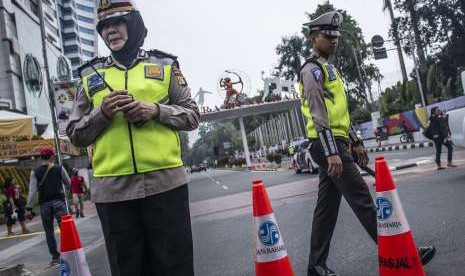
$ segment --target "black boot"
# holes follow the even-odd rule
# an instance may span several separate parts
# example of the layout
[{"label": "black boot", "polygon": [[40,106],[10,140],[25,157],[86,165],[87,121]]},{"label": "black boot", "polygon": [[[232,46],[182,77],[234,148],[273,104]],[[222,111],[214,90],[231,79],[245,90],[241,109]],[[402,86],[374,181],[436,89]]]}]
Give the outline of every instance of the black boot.
[{"label": "black boot", "polygon": [[431,261],[435,255],[436,251],[435,247],[433,246],[420,246],[422,247],[418,247],[418,251],[422,264],[425,265]]},{"label": "black boot", "polygon": [[337,276],[337,274],[326,266],[327,265],[322,266],[319,265],[315,266],[309,266],[307,276]]}]

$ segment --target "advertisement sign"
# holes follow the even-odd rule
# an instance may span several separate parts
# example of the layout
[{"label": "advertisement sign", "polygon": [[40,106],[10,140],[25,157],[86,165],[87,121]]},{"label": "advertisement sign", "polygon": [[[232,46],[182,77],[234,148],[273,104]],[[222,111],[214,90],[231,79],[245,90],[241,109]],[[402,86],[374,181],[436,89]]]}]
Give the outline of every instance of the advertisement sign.
[{"label": "advertisement sign", "polygon": [[60,81],[58,82],[54,82],[53,87],[55,97],[57,117],[58,128],[61,135],[66,135],[66,126],[68,122],[71,112],[77,89],[76,81]]}]

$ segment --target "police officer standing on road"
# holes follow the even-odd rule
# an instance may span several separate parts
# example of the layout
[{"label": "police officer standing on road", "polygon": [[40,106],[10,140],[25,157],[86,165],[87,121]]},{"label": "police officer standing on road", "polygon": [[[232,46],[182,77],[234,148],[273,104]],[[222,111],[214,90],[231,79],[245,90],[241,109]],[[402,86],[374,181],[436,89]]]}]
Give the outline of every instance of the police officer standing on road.
[{"label": "police officer standing on road", "polygon": [[82,147],[93,145],[92,160],[94,179],[91,185],[91,194],[101,222],[112,275],[194,275],[192,238],[187,184],[188,180],[181,158],[179,131],[193,130],[198,126],[199,114],[197,106],[191,98],[190,90],[180,70],[176,57],[157,50],[145,51],[141,49],[147,33],[143,20],[132,1],[113,0],[99,1],[97,30],[111,52],[111,57],[91,60],[80,68],[81,82],[67,129],[67,133],[74,145]]},{"label": "police officer standing on road", "polygon": [[[315,208],[312,226],[311,241],[311,252],[309,258],[308,276],[324,276],[337,275],[326,264],[331,240],[336,223],[342,194],[372,239],[377,242],[377,223],[375,207],[368,188],[359,171],[349,150],[349,146],[362,167],[368,163],[368,157],[362,143],[352,129],[348,109],[348,103],[343,80],[337,69],[328,60],[331,54],[335,52],[338,46],[339,28],[343,18],[341,13],[335,11],[326,13],[305,25],[309,28],[313,51],[312,55],[303,66],[299,74],[300,95],[302,100],[302,111],[307,120],[307,132],[312,143],[310,149],[312,158],[320,166],[318,200]],[[420,254],[423,264],[429,262],[435,253],[434,247],[421,247]]]}]

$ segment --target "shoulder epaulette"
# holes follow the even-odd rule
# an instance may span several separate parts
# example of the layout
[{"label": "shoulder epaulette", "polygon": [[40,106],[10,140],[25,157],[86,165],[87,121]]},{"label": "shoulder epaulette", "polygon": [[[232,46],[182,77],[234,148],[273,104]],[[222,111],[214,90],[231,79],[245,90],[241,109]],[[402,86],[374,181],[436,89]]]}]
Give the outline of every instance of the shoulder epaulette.
[{"label": "shoulder epaulette", "polygon": [[177,59],[178,57],[174,55],[161,51],[157,49],[154,49],[146,51],[149,57],[154,57],[158,60],[162,60],[164,64],[174,65],[179,68],[179,63]]},{"label": "shoulder epaulette", "polygon": [[177,60],[177,56],[161,51],[157,49],[151,49],[153,50],[148,50],[147,52],[149,56],[154,56],[158,58],[169,58],[175,60]]},{"label": "shoulder epaulette", "polygon": [[300,82],[300,74],[304,67],[309,63],[313,63],[317,65],[323,72],[323,65],[320,61],[318,56],[314,55],[313,55],[308,59],[306,60],[299,70],[298,75],[298,79]]},{"label": "shoulder epaulette", "polygon": [[94,71],[93,67],[96,69],[100,68],[104,65],[108,58],[106,57],[95,57],[90,60],[87,61],[79,67],[78,68],[78,73],[81,78],[84,76],[88,75]]}]

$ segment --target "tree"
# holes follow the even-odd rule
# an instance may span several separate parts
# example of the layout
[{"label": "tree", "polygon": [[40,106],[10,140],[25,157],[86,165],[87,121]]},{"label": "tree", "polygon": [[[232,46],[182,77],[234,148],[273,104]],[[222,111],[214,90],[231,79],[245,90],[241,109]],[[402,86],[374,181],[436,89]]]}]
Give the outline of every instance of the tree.
[{"label": "tree", "polygon": [[[371,83],[379,76],[379,72],[375,65],[364,63],[368,56],[367,46],[363,39],[363,34],[357,22],[344,10],[339,10],[343,15],[344,19],[341,28],[342,35],[339,41],[339,45],[336,53],[332,56],[331,61],[341,72],[347,85],[347,91],[350,98],[359,104],[351,105],[351,108],[362,107],[370,111],[372,107],[369,101],[374,99],[371,93]],[[308,37],[308,30],[303,29],[300,35],[295,35],[283,38],[280,44],[275,48],[279,58],[278,70],[288,79],[295,79],[298,75],[303,60],[307,59],[310,55],[311,41]],[[326,2],[325,4],[319,5],[314,13],[308,14],[309,20],[313,19],[327,12],[336,10],[330,3]],[[361,69],[359,74],[357,66],[357,60]]]},{"label": "tree", "polygon": [[[461,0],[424,0],[420,1],[416,0],[395,0],[395,7],[400,11],[400,15],[396,20],[400,31],[406,36],[413,36],[414,38],[420,63],[420,69],[424,85],[427,89],[428,94],[427,98],[442,99],[456,96],[459,92],[460,88],[459,83],[459,72],[465,67],[465,57],[463,47],[465,44],[465,1]],[[410,55],[410,47],[403,48]]]}]

